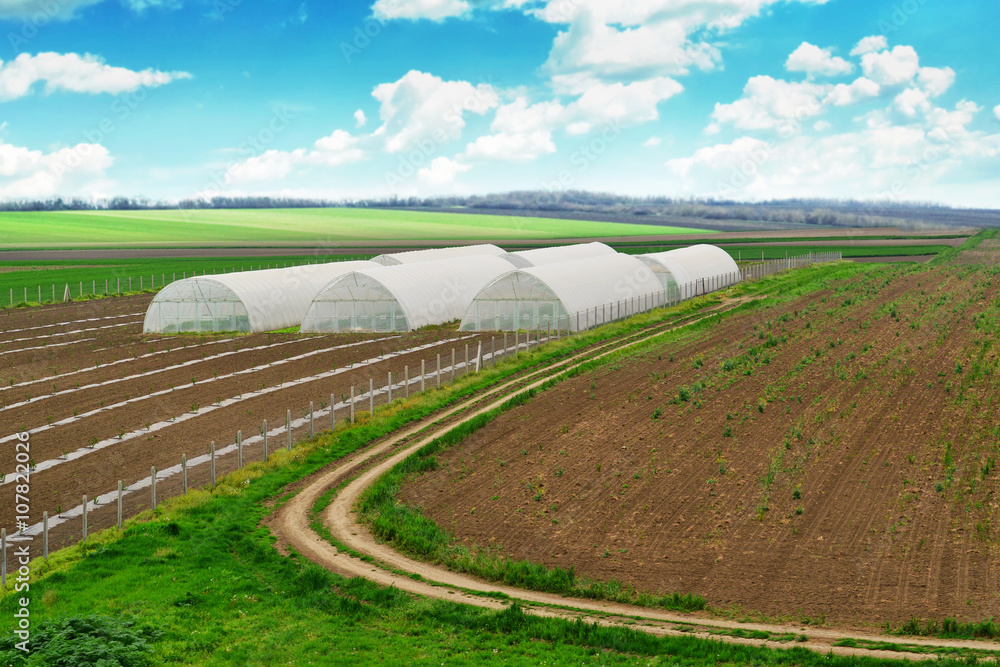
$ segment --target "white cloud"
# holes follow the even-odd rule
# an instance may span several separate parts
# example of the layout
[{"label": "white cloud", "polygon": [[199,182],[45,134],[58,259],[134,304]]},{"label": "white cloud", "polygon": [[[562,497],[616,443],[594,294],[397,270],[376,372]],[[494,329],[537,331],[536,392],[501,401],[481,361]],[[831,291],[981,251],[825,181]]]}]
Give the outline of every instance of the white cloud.
[{"label": "white cloud", "polygon": [[428,185],[435,186],[442,186],[451,184],[459,174],[469,171],[472,167],[470,166],[445,157],[438,157],[433,160],[429,167],[420,169],[418,173],[418,177],[420,181]]},{"label": "white cloud", "polygon": [[884,50],[888,48],[888,43],[886,37],[882,35],[875,35],[866,37],[860,40],[850,53],[853,56],[876,52]]},{"label": "white cloud", "polygon": [[568,118],[577,123],[586,123],[592,126],[606,123],[631,124],[653,121],[659,118],[658,104],[680,93],[683,89],[683,85],[668,77],[658,77],[628,84],[619,83],[605,84],[594,81],[589,85],[584,93],[567,107]]},{"label": "white cloud", "polygon": [[1000,121],[1000,105],[997,105],[993,110],[994,115],[998,121],[999,119]]},{"label": "white cloud", "polygon": [[955,79],[956,73],[952,68],[948,67],[943,68],[923,67],[918,72],[917,79],[923,90],[930,97],[938,97],[950,88]]},{"label": "white cloud", "polygon": [[318,139],[311,150],[297,149],[291,151],[269,150],[231,166],[227,171],[227,183],[238,183],[279,180],[285,178],[297,167],[312,166],[335,167],[364,160],[368,155],[359,145],[360,139],[343,130],[336,130],[331,135]]},{"label": "white cloud", "polygon": [[497,110],[490,128],[495,134],[483,136],[467,146],[466,155],[472,158],[479,158],[510,161],[531,161],[541,155],[556,152],[556,147],[552,139],[552,131],[563,123],[567,109],[557,102],[544,102],[532,105],[523,97],[519,97],[512,103],[501,106]]},{"label": "white cloud", "polygon": [[897,95],[894,101],[895,108],[908,117],[915,117],[918,111],[922,112],[926,112],[930,110],[931,106],[928,96],[924,91],[916,88],[908,88]]},{"label": "white cloud", "polygon": [[718,124],[729,123],[740,129],[771,129],[794,130],[800,120],[819,115],[822,111],[820,100],[830,89],[829,85],[806,82],[789,82],[762,75],[750,78],[744,88],[742,98],[730,104],[716,104],[711,118]]},{"label": "white cloud", "polygon": [[894,86],[910,82],[919,70],[919,58],[914,48],[910,46],[898,46],[890,50],[868,53],[862,55],[862,68],[866,77],[883,86]]},{"label": "white cloud", "polygon": [[805,72],[810,75],[818,75],[831,76],[847,74],[853,71],[854,66],[843,58],[831,56],[831,49],[824,49],[804,41],[795,51],[790,54],[785,64],[787,71]]},{"label": "white cloud", "polygon": [[422,142],[438,145],[460,138],[466,124],[465,113],[482,115],[499,105],[500,99],[497,90],[487,83],[476,86],[464,81],[445,81],[433,75],[413,70],[395,82],[382,84],[374,89],[372,96],[381,103],[380,116],[383,124],[375,133],[385,137],[388,152],[399,152],[414,148]]},{"label": "white cloud", "polygon": [[851,105],[870,98],[878,96],[881,91],[881,87],[876,83],[865,77],[860,77],[850,84],[837,84],[830,92],[823,102],[837,106],[844,106]]},{"label": "white cloud", "polygon": [[62,148],[49,153],[0,142],[0,199],[24,199],[43,198],[59,194],[68,194],[91,191],[105,180],[105,171],[113,165],[113,159],[108,150],[100,144],[79,144],[75,146]]},{"label": "white cloud", "polygon": [[368,120],[363,110],[359,109],[354,112],[354,118],[356,122],[356,127],[361,128],[366,125]]},{"label": "white cloud", "polygon": [[191,74],[184,72],[166,72],[150,69],[136,71],[107,65],[98,57],[88,54],[81,56],[75,53],[61,54],[46,52],[35,55],[21,54],[12,61],[0,64],[0,101],[7,101],[28,95],[36,84],[44,81],[47,94],[58,91],[95,94],[104,93],[117,94],[133,91],[141,87],[157,87],[181,79],[191,79]]},{"label": "white cloud", "polygon": [[815,123],[813,127],[815,131],[820,132],[824,132],[828,130],[832,127],[831,123],[824,120],[820,120]]},{"label": "white cloud", "polygon": [[644,147],[659,147],[662,143],[662,138],[654,136],[646,140],[642,145]]},{"label": "white cloud", "polygon": [[428,19],[434,21],[439,21],[453,17],[460,17],[468,13],[471,8],[470,4],[464,0],[377,0],[372,8],[373,14],[376,19],[384,21],[405,19],[409,20]]},{"label": "white cloud", "polygon": [[679,176],[687,177],[695,167],[705,167],[710,170],[725,169],[736,169],[749,159],[753,163],[766,161],[770,148],[767,142],[749,137],[740,137],[731,143],[712,146],[699,149],[689,158],[677,158],[669,160],[666,164],[667,168]]}]

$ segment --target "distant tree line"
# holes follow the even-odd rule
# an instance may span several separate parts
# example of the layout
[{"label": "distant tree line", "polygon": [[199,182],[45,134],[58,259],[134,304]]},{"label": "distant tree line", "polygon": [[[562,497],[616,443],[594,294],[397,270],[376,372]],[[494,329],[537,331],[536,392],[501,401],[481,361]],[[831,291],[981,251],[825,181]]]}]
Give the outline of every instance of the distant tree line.
[{"label": "distant tree line", "polygon": [[179,201],[155,201],[142,197],[116,197],[100,200],[56,197],[44,200],[16,200],[0,202],[0,211],[36,211],[305,208],[346,207],[460,212],[543,217],[565,217],[651,224],[705,227],[724,229],[755,227],[776,229],[802,226],[871,227],[896,226],[912,228],[951,226],[1000,227],[1000,210],[956,209],[931,203],[817,199],[791,199],[752,203],[726,200],[659,197],[635,197],[587,191],[514,191],[487,195],[343,200],[339,201],[267,196],[221,196],[208,199],[187,199]]}]

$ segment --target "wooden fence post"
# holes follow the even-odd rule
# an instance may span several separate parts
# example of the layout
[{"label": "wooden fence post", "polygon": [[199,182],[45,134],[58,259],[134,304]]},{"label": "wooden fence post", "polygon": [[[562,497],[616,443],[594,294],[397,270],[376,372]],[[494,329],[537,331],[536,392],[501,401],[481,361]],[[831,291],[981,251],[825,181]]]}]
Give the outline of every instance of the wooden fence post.
[{"label": "wooden fence post", "polygon": [[238,458],[238,469],[242,471],[243,465],[243,456],[242,435],[242,431],[238,430],[237,434],[236,439]]},{"label": "wooden fence post", "polygon": [[120,479],[118,482],[117,505],[117,526],[120,531],[123,523],[123,483]]},{"label": "wooden fence post", "polygon": [[215,443],[213,439],[210,445],[211,469],[211,481],[213,488],[216,484],[216,464],[215,447]]},{"label": "wooden fence post", "polygon": [[440,353],[437,354],[436,369],[436,388],[440,390],[441,382],[441,357]]},{"label": "wooden fence post", "polygon": [[369,411],[371,416],[374,416],[374,389],[373,378],[369,378],[369,401],[370,409]]},{"label": "wooden fence post", "polygon": [[291,413],[290,409],[286,411],[286,424],[287,446],[287,450],[291,451],[292,447],[291,418]]},{"label": "wooden fence post", "polygon": [[182,470],[182,494],[186,495],[188,490],[187,469],[187,463],[186,454],[182,454],[182,460],[181,464]]},{"label": "wooden fence post", "polygon": [[309,427],[310,439],[312,439],[315,433],[314,428],[314,402],[310,400],[309,407]]},{"label": "wooden fence post", "polygon": [[355,389],[352,383],[350,394],[350,422],[351,424],[355,423]]},{"label": "wooden fence post", "polygon": [[425,392],[425,360],[421,359],[421,369],[420,382],[421,392]]},{"label": "wooden fence post", "polygon": [[83,507],[82,518],[82,542],[86,542],[88,531],[87,518],[88,520],[88,499],[86,495],[83,495],[83,499],[82,503]]},{"label": "wooden fence post", "polygon": [[44,510],[43,515],[43,558],[47,561],[49,550],[49,539],[48,512]]},{"label": "wooden fence post", "polygon": [[151,466],[151,509],[155,510],[157,505],[156,496],[156,470],[155,466]]},{"label": "wooden fence post", "polygon": [[268,425],[266,419],[263,420],[263,459],[266,464],[268,461]]}]

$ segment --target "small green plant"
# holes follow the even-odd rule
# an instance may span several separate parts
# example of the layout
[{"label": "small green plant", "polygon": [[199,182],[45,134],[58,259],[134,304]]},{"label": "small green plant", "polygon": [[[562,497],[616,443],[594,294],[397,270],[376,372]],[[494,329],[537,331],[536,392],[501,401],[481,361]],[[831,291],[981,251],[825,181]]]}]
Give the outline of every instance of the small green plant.
[{"label": "small green plant", "polygon": [[660,408],[656,408],[658,409],[655,409],[652,415],[652,420],[657,420],[661,417],[662,413],[662,409]]}]

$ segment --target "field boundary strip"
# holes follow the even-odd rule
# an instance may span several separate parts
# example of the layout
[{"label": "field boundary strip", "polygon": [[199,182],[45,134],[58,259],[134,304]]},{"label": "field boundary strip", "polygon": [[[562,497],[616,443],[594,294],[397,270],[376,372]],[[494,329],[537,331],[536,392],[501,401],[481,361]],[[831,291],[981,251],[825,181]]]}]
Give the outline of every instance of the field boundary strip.
[{"label": "field boundary strip", "polygon": [[[115,438],[98,443],[92,448],[83,448],[67,455],[65,459],[51,459],[38,465],[30,474],[35,474],[41,471],[69,461],[79,459],[92,449],[103,448],[122,440]],[[74,518],[81,517],[84,509],[81,504],[48,519],[50,529]],[[41,534],[43,525],[41,521],[8,538],[13,543]],[[148,476],[123,486],[122,495],[127,495],[151,487],[152,478]],[[388,385],[355,396],[354,405],[368,401],[375,397],[388,394]],[[156,471],[157,483],[182,473],[181,463]],[[117,500],[118,491],[114,490],[100,495],[89,501],[97,508]],[[211,462],[211,453],[187,459],[187,470]],[[238,452],[239,444],[234,443],[215,450],[216,459]],[[393,391],[421,383],[420,376],[414,376],[407,381],[393,382],[392,387]],[[440,377],[450,374],[452,369],[467,369],[465,361],[456,361],[453,367],[449,365],[441,368]],[[294,431],[309,424],[311,418],[307,416],[291,420],[290,428]],[[242,440],[243,448],[263,442],[263,434],[248,436]],[[287,433],[289,429],[283,424],[266,431],[269,438]],[[331,414],[331,408],[314,409],[312,419],[325,417]],[[139,434],[150,432],[159,424],[167,425],[188,420],[178,417],[176,421],[155,423],[147,430],[132,432]],[[504,356],[503,349],[492,353],[484,352],[481,358],[485,361]],[[339,401],[331,407],[333,412],[351,407],[350,401]],[[435,378],[439,375],[436,370],[425,374],[424,379]],[[512,349],[528,348],[528,343],[522,342]],[[554,339],[550,337],[541,339],[543,343]],[[435,347],[437,342],[420,347]],[[474,360],[469,360],[468,367],[474,366]],[[9,482],[0,480],[0,487]],[[239,401],[232,399],[226,399],[233,402],[228,405]],[[344,372],[351,369],[337,369]],[[254,392],[259,395],[266,392]],[[220,403],[218,407],[227,407]],[[126,434],[127,439],[133,434]],[[410,352],[420,350],[413,348]]]}]

